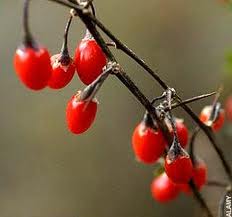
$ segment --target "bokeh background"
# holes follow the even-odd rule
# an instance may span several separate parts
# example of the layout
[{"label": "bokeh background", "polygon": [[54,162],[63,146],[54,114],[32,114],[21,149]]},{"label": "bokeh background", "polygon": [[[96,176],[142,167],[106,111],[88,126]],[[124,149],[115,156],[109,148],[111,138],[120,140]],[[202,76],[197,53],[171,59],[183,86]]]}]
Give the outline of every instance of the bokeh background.
[{"label": "bokeh background", "polygon": [[[152,200],[150,193],[150,185],[153,175],[154,166],[146,166],[138,163],[134,158],[130,140],[133,129],[143,116],[144,111],[142,107],[121,83],[114,77],[109,78],[97,96],[100,102],[98,115],[94,125],[85,135],[75,136],[67,131],[65,123],[65,109],[67,100],[83,86],[76,75],[69,86],[62,90],[56,91],[47,89],[39,92],[29,91],[17,80],[12,64],[12,58],[22,36],[21,20],[22,16],[22,0],[0,0],[0,122],[0,217],[7,217],[159,217],[164,216],[179,217],[204,216],[198,205],[191,197],[182,195],[174,202],[163,205]],[[217,0],[182,0],[124,1],[96,0],[97,16],[119,37],[149,63],[154,68],[158,67],[161,76],[185,98],[215,90],[222,82],[225,86],[225,96],[231,92],[231,78],[225,69],[225,56],[232,48],[232,11]],[[68,10],[48,1],[32,1],[30,22],[35,36],[39,41],[47,46],[52,53],[57,53],[61,46],[63,31],[68,15]],[[118,51],[114,51],[123,67],[149,98],[159,95],[162,89],[138,66]],[[197,141],[197,150],[200,156],[204,158],[209,166],[209,177],[226,181],[221,165],[218,161],[205,136],[201,135]],[[84,35],[84,26],[78,18],[74,20],[70,34],[70,50],[72,55],[77,44]],[[232,167],[230,126],[228,123],[218,137]],[[223,190],[215,188],[204,188],[203,193],[210,207],[217,213],[217,205]],[[199,112],[205,103],[210,103],[210,99],[191,104],[194,111]],[[192,121],[181,111],[177,109],[177,116],[184,117],[190,129],[194,127]]]}]

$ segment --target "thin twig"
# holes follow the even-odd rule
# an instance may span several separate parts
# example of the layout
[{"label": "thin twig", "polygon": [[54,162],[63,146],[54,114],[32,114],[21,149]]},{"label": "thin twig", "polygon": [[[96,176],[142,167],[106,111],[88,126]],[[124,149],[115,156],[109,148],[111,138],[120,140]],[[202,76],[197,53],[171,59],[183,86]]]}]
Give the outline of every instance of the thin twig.
[{"label": "thin twig", "polygon": [[[179,103],[176,103],[172,105],[172,109],[174,109],[181,106],[181,105],[185,104],[185,105],[199,100],[204,99],[211,96],[216,94],[218,92],[210,92],[212,93],[204,94],[197,96],[184,100]],[[168,109],[167,107],[166,111]]]},{"label": "thin twig", "polygon": [[190,139],[189,149],[189,153],[190,157],[192,160],[193,165],[195,166],[196,164],[196,158],[194,152],[194,150],[195,140],[197,136],[200,131],[200,128],[198,127],[197,126],[194,130],[194,131]]},{"label": "thin twig", "polygon": [[226,188],[228,185],[228,183],[218,181],[210,180],[205,184],[208,186],[219,187]]}]

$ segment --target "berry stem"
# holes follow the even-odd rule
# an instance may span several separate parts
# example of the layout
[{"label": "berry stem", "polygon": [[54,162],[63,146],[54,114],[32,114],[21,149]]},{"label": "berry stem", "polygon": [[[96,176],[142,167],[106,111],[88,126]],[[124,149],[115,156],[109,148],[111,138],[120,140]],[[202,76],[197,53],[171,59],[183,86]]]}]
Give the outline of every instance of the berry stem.
[{"label": "berry stem", "polygon": [[23,28],[24,34],[23,39],[23,43],[25,47],[31,47],[36,49],[37,47],[35,41],[36,40],[34,40],[29,27],[29,10],[30,0],[26,0],[24,1],[23,10]]},{"label": "berry stem", "polygon": [[112,71],[112,67],[110,66],[106,68],[103,72],[103,73],[98,76],[92,83],[87,86],[86,86],[81,95],[81,100],[86,100],[90,102],[95,96],[106,79]]},{"label": "berry stem", "polygon": [[213,123],[217,118],[220,111],[221,105],[218,101],[220,96],[223,89],[224,88],[220,87],[217,92],[213,101],[212,106],[212,110],[210,115],[209,120],[210,121]]},{"label": "berry stem", "polygon": [[164,92],[161,96],[155,97],[156,98],[152,99],[151,104],[154,105],[156,101],[157,102],[159,100],[164,99],[166,96],[166,92]]},{"label": "berry stem", "polygon": [[61,51],[61,57],[60,62],[61,60],[62,65],[68,65],[70,61],[70,58],[68,48],[68,35],[70,27],[73,17],[72,14],[69,18],[65,28],[64,37],[62,46]]},{"label": "berry stem", "polygon": [[169,108],[168,117],[172,127],[174,135],[174,139],[173,144],[174,142],[174,148],[176,152],[177,150],[177,153],[180,148],[179,140],[178,136],[175,122],[171,109],[172,109],[172,105],[171,102],[173,93],[171,89],[169,88],[168,88],[164,95],[166,96],[167,106]]},{"label": "berry stem", "polygon": [[151,128],[155,129],[158,127],[156,126],[155,126],[153,121],[149,113],[146,111],[144,115],[143,120],[146,126]]},{"label": "berry stem", "polygon": [[194,147],[195,143],[195,140],[197,136],[200,131],[200,128],[198,127],[197,126],[194,130],[194,131],[190,139],[189,150],[189,154],[192,161],[194,167],[196,164],[196,158],[194,153],[194,149],[195,145]]}]

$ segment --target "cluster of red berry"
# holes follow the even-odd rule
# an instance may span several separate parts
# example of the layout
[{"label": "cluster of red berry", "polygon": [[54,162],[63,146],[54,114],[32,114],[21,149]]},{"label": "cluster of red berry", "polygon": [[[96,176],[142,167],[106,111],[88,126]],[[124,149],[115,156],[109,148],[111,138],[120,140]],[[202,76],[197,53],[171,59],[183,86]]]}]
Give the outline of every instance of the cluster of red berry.
[{"label": "cluster of red berry", "polygon": [[[60,89],[66,86],[70,82],[76,70],[81,81],[87,85],[91,84],[102,72],[103,67],[107,64],[107,60],[102,50],[88,31],[75,50],[75,55],[73,59],[69,55],[67,44],[67,37],[72,18],[71,16],[67,25],[66,28],[64,40],[62,48],[59,54],[56,54],[50,57],[50,55],[47,49],[36,42],[29,31],[27,25],[26,27],[24,43],[17,49],[14,59],[14,64],[15,70],[19,78],[25,85],[27,87],[33,90],[41,90],[47,86],[53,89]],[[90,99],[79,91],[69,100],[66,111],[66,118],[68,127],[71,132],[76,134],[80,134],[86,131],[92,124],[95,118],[97,110],[97,103],[96,99]]]},{"label": "cluster of red berry", "polygon": [[[172,126],[167,122],[171,134],[173,138],[173,143],[167,153],[165,151],[168,149],[166,140],[161,131],[153,122],[148,114],[146,113],[141,123],[134,130],[132,138],[132,144],[135,155],[138,160],[146,164],[151,164],[156,163],[158,160],[164,168],[166,170],[154,178],[151,185],[151,191],[154,199],[160,202],[166,202],[175,199],[180,192],[182,191],[188,194],[192,191],[188,185],[191,178],[199,191],[206,183],[207,179],[207,167],[203,160],[196,158],[194,164],[185,149],[188,142],[188,130],[182,119],[175,118],[175,126],[178,139],[176,141]],[[206,106],[202,111],[200,115],[200,120],[215,131],[218,131],[223,125],[225,117],[224,110],[218,107],[219,103],[214,106]],[[159,159],[163,157],[165,158],[165,162],[163,164]]]},{"label": "cluster of red berry", "polygon": [[[16,72],[20,80],[29,88],[33,90],[41,90],[47,86],[53,89],[59,89],[65,87],[72,79],[76,70],[80,79],[84,84],[88,85],[84,91],[78,91],[69,101],[66,110],[66,119],[69,130],[75,134],[81,134],[90,128],[95,118],[97,110],[97,101],[94,97],[96,92],[95,88],[104,74],[104,70],[109,64],[103,51],[88,31],[85,36],[76,48],[73,60],[69,54],[67,44],[68,31],[72,20],[72,16],[70,17],[65,30],[64,41],[60,53],[50,57],[48,50],[36,42],[29,31],[28,22],[28,1],[25,1],[24,22],[24,29],[25,35],[23,45],[17,49],[14,59],[14,64]],[[181,191],[188,194],[192,192],[191,183],[199,190],[207,183],[207,167],[203,160],[189,155],[185,149],[189,141],[189,133],[183,119],[173,118],[171,110],[171,103],[172,91],[166,90],[164,93],[165,100],[157,108],[158,113],[168,129],[167,135],[163,135],[163,129],[161,130],[150,114],[146,112],[142,121],[134,130],[132,138],[132,146],[135,154],[138,160],[146,164],[152,164],[161,161],[162,173],[155,177],[150,188],[154,199],[160,202],[166,202],[175,199]],[[199,118],[206,126],[217,132],[223,125],[225,118],[225,113],[216,99],[213,105],[205,107],[202,111]],[[226,111],[228,111],[228,118],[232,121],[232,98],[226,103]],[[172,144],[169,148],[170,140],[167,136],[168,134],[171,138]],[[168,110],[164,111],[165,105]],[[164,158],[164,161],[159,160]]]}]

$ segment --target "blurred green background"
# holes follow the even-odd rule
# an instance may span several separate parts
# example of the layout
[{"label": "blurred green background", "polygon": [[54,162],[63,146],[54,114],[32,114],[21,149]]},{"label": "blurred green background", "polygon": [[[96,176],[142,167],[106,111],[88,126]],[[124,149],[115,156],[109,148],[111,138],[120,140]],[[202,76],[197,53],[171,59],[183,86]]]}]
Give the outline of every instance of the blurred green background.
[{"label": "blurred green background", "polygon": [[[113,77],[109,78],[100,91],[98,97],[100,103],[98,115],[94,125],[85,135],[75,136],[67,131],[65,123],[65,109],[67,100],[78,90],[84,87],[75,75],[69,86],[62,90],[56,91],[47,89],[40,92],[29,91],[17,79],[12,64],[12,59],[16,47],[20,44],[22,33],[21,23],[22,15],[22,0],[13,1],[1,0],[0,5],[0,70],[1,74],[0,85],[0,203],[0,217],[7,217],[159,217],[163,216],[172,217],[203,216],[198,204],[190,197],[182,195],[174,202],[163,205],[151,200],[150,187],[154,166],[145,166],[135,161],[130,142],[131,135],[136,124],[140,121],[144,111],[142,107],[119,81]],[[185,98],[215,90],[223,82],[227,95],[231,90],[231,77],[224,71],[225,53],[232,49],[232,12],[216,0],[195,1],[191,0],[182,0],[124,1],[96,0],[97,16],[119,37],[149,63],[154,68],[158,67],[161,76]],[[35,36],[39,41],[47,46],[52,53],[57,53],[61,46],[63,31],[68,15],[68,10],[48,1],[32,1],[30,22]],[[114,51],[123,67],[149,98],[159,95],[162,89],[138,66],[118,51]],[[198,140],[198,151],[210,166],[208,175],[214,179],[226,180],[222,168],[204,135],[201,136]],[[84,34],[84,27],[80,20],[75,18],[70,35],[70,50],[72,54],[77,44]],[[204,188],[203,193],[210,207],[217,213],[217,206],[222,190],[215,188]],[[231,146],[231,138],[229,134],[230,124],[219,136],[223,150],[225,150],[227,158],[232,165]],[[199,112],[202,106],[211,101],[208,99],[191,105],[195,112]],[[177,115],[185,118],[190,129],[194,127],[190,119],[181,111],[177,111]]]}]

